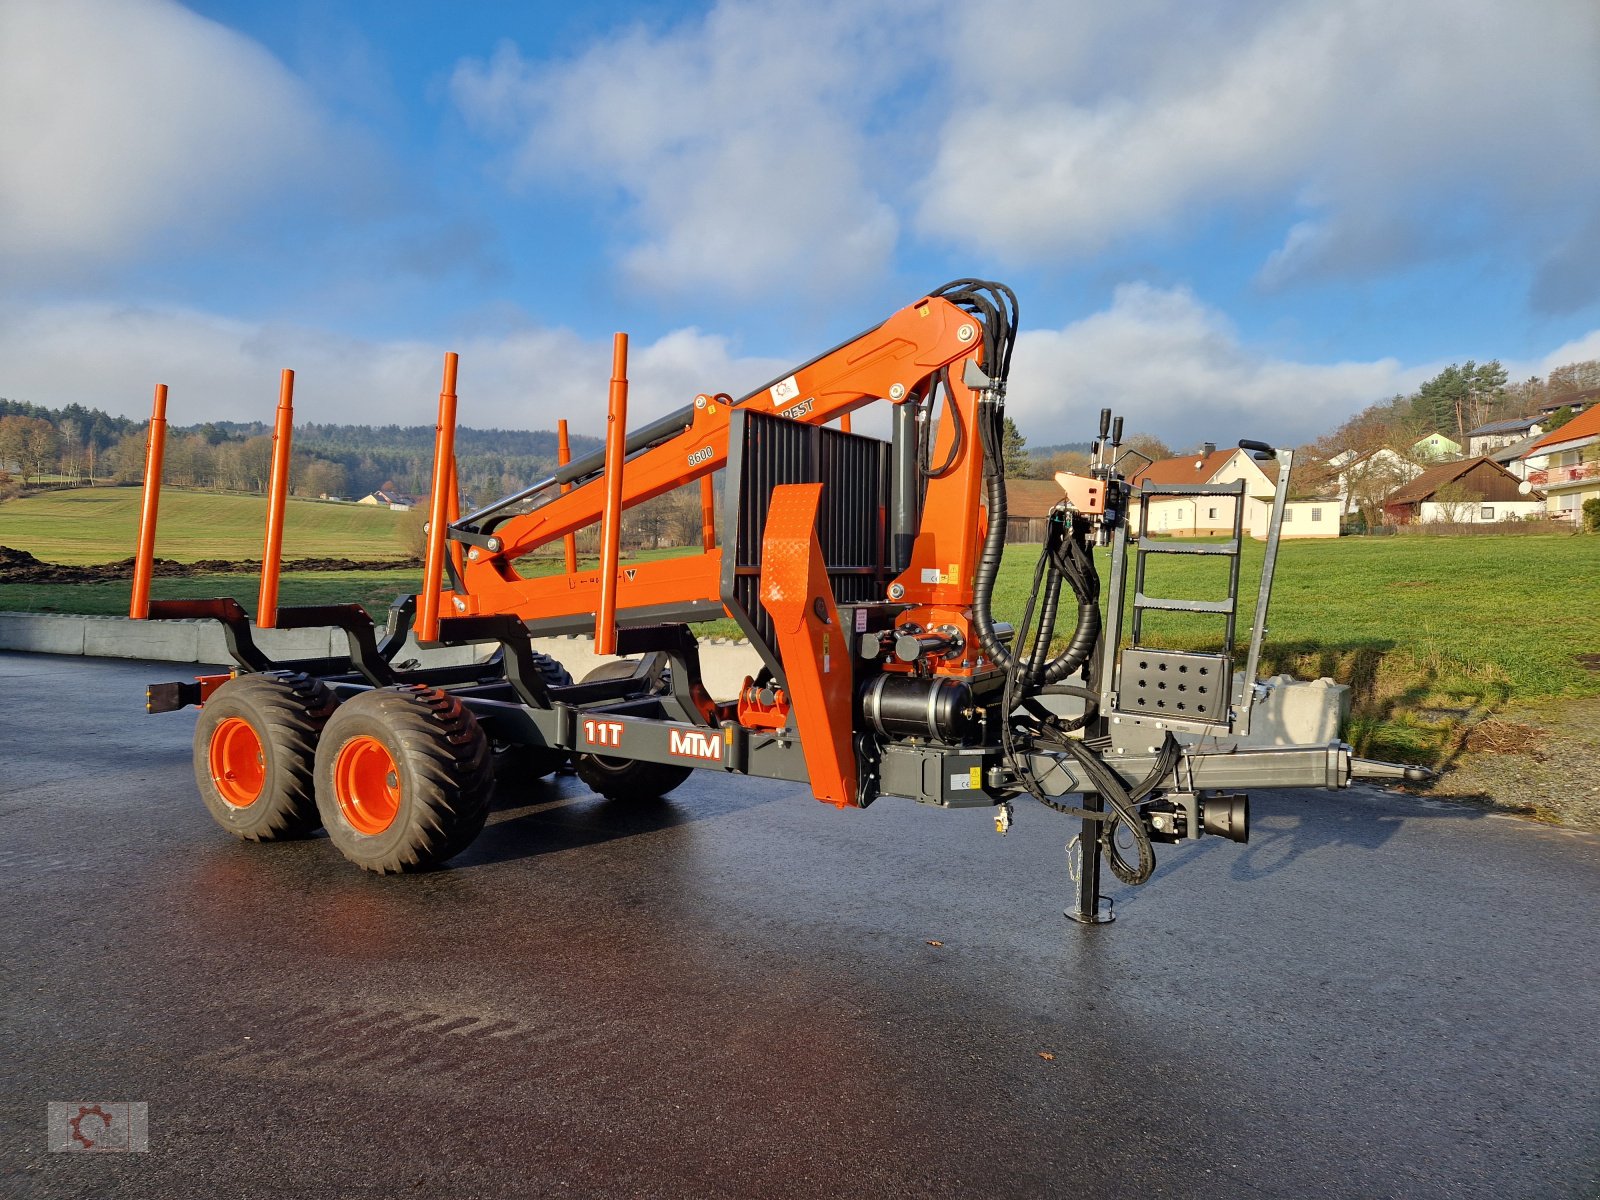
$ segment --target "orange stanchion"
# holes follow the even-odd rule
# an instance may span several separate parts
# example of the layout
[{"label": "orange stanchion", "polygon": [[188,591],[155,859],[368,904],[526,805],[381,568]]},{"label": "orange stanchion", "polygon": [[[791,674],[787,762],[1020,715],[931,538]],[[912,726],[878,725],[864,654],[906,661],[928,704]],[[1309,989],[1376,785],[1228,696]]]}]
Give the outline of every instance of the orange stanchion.
[{"label": "orange stanchion", "polygon": [[148,619],[149,598],[164,457],[166,422],[167,384],[158,384],[155,388],[153,405],[148,434],[140,524],[129,614],[131,619]]},{"label": "orange stanchion", "polygon": [[435,642],[438,638],[446,527],[454,448],[458,355],[451,352],[445,355],[443,385],[439,400],[423,587],[418,599],[418,613],[415,632],[418,642]]},{"label": "orange stanchion", "polygon": [[276,627],[284,521],[291,457],[294,372],[285,368],[281,373],[279,402],[276,410],[268,498],[269,504],[256,621],[258,627],[264,629]]},{"label": "orange stanchion", "polygon": [[[557,434],[558,438],[557,455],[558,466],[567,466],[570,461],[570,446],[567,420],[559,419]],[[577,555],[575,534],[569,533],[563,537],[566,573],[571,574],[577,572]],[[562,484],[559,492],[564,495],[570,490],[571,484]]]},{"label": "orange stanchion", "polygon": [[847,434],[852,432],[851,415],[847,413],[840,416],[840,430]]},{"label": "orange stanchion", "polygon": [[715,548],[716,543],[715,524],[715,495],[712,474],[701,476],[700,485],[700,492],[702,527],[702,545],[704,550],[709,551]]},{"label": "orange stanchion", "polygon": [[623,465],[626,451],[627,361],[628,336],[620,332],[614,335],[612,376],[610,386],[604,461],[605,499],[601,533],[600,592],[595,631],[595,653],[605,655],[615,654],[617,577],[620,555],[620,532]]}]

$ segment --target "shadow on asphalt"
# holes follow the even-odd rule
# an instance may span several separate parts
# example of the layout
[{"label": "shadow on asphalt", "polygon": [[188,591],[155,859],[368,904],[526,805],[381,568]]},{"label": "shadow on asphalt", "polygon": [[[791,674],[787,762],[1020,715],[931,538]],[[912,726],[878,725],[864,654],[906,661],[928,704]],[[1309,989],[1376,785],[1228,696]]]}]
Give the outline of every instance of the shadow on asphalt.
[{"label": "shadow on asphalt", "polygon": [[1381,812],[1363,807],[1332,806],[1311,811],[1273,808],[1259,814],[1263,818],[1252,823],[1250,841],[1231,867],[1231,876],[1240,882],[1267,878],[1306,855],[1324,849],[1350,847],[1372,851],[1384,845],[1408,823],[1432,818],[1477,819],[1486,815],[1483,810],[1466,806],[1436,807],[1430,804],[1409,805],[1404,813]]},{"label": "shadow on asphalt", "polygon": [[[1231,879],[1241,882],[1264,880],[1291,866],[1304,857],[1320,851],[1350,848],[1371,852],[1380,849],[1411,823],[1438,818],[1477,820],[1489,815],[1492,810],[1468,804],[1458,805],[1424,800],[1407,806],[1404,812],[1380,811],[1373,807],[1337,805],[1314,807],[1316,801],[1277,796],[1253,802],[1249,843],[1236,848],[1220,838],[1205,838],[1178,848],[1157,846],[1158,872],[1167,879],[1181,874],[1211,854],[1236,854],[1228,871]],[[1121,908],[1137,906],[1141,894],[1136,890],[1118,900]]]},{"label": "shadow on asphalt", "polygon": [[720,794],[714,804],[698,792],[694,806],[675,804],[671,796],[646,801],[609,799],[584,791],[572,794],[570,776],[560,775],[525,786],[512,796],[497,795],[489,823],[471,846],[449,862],[447,870],[460,870],[566,851],[656,832],[699,821],[709,820],[772,801],[772,797],[755,793],[743,801]]}]

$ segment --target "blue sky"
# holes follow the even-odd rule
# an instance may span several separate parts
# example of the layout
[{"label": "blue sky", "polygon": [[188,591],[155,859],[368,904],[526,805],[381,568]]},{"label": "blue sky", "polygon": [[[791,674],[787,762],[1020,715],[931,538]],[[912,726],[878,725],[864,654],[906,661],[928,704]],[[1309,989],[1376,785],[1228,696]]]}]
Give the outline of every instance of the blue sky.
[{"label": "blue sky", "polygon": [[1019,291],[1025,331],[1013,365],[1011,412],[1035,444],[1085,439],[1102,404],[1177,445],[1247,436],[1299,442],[1459,359],[1500,357],[1518,378],[1600,353],[1600,14],[1593,0],[1226,3],[1066,0],[649,3],[625,5],[117,0],[0,0],[0,395],[52,406],[74,401],[139,415],[156,380],[171,384],[174,420],[266,417],[282,365],[298,369],[301,419],[430,422],[442,351],[460,350],[464,423],[599,430],[612,331],[631,332],[636,419],[657,415],[704,390],[745,391],[957,275],[1001,278]]}]

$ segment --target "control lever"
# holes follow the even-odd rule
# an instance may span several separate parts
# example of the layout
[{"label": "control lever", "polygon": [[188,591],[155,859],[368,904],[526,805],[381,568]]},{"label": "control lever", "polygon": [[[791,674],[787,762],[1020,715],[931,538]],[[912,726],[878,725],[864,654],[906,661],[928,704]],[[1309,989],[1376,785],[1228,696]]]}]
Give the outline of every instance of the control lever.
[{"label": "control lever", "polygon": [[1275,448],[1262,441],[1250,439],[1239,439],[1238,448],[1252,452],[1252,456],[1258,460],[1270,460],[1276,458],[1277,452]]}]

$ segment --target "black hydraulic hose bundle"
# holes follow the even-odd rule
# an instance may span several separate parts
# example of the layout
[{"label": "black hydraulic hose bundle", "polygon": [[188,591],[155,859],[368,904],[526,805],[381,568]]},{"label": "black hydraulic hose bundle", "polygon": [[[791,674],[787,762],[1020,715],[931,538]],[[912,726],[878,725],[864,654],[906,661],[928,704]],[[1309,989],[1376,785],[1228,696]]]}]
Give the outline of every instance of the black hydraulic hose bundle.
[{"label": "black hydraulic hose bundle", "polygon": [[[1041,619],[1029,660],[1015,654],[1006,669],[1001,734],[1006,760],[1029,793],[1048,807],[1099,822],[1099,844],[1115,877],[1132,886],[1149,880],[1155,868],[1154,850],[1137,805],[1174,772],[1182,749],[1169,731],[1150,773],[1131,789],[1093,746],[1074,735],[1098,715],[1098,694],[1086,686],[1041,680],[1032,676],[1033,664],[1042,662],[1051,638]],[[1069,534],[1066,523],[1053,516],[1049,538],[1035,568],[1033,583],[1016,635],[1020,642],[1032,626],[1046,570],[1071,580],[1082,605],[1089,604],[1095,619],[1080,622],[1073,644],[1056,662],[1074,659],[1073,648],[1081,649],[1080,665],[1092,652],[1099,636],[1098,581],[1091,559],[1085,564],[1072,558],[1073,548],[1087,558],[1088,524],[1075,517]],[[1093,790],[1107,801],[1109,812],[1094,812],[1065,805],[1047,795],[1032,768],[1030,753],[1036,748],[1065,753],[1081,766]],[[1038,698],[1051,695],[1069,695],[1084,700],[1084,713],[1067,720],[1050,711]],[[1118,834],[1125,828],[1133,840],[1136,862],[1126,861],[1118,845]]]},{"label": "black hydraulic hose bundle", "polygon": [[[928,480],[942,478],[953,469],[963,448],[965,435],[959,412],[950,393],[948,383],[948,368],[942,368],[931,377],[926,400],[927,407],[926,416],[929,431],[925,444],[921,467],[925,485]],[[944,463],[936,469],[932,467],[933,440],[932,433],[937,399],[942,383],[945,396],[945,413],[953,427],[953,439]]]},{"label": "black hydraulic hose bundle", "polygon": [[[1009,671],[1018,656],[1025,662],[1026,693],[1061,682],[1087,662],[1099,637],[1098,580],[1089,552],[1078,535],[1060,541],[1051,553],[1046,582],[1036,572],[1035,593],[1044,581],[1045,604],[1033,647],[1025,654],[1020,636],[1015,656],[996,636],[991,601],[1005,546],[1007,517],[1003,447],[1004,398],[1020,311],[1014,292],[1001,283],[962,278],[932,292],[980,318],[983,335],[983,367],[989,383],[981,389],[976,424],[983,455],[984,487],[988,526],[974,577],[974,630],[986,656],[998,666]],[[1061,583],[1071,586],[1079,604],[1074,635],[1064,653],[1051,661],[1047,651],[1054,634]]]},{"label": "black hydraulic hose bundle", "polygon": [[[995,630],[991,603],[1006,540],[1007,511],[1004,453],[1004,398],[1018,318],[1016,295],[1003,285],[964,278],[933,292],[980,318],[984,334],[983,367],[989,381],[980,388],[976,428],[983,455],[984,493],[988,524],[975,573],[973,629],[987,657],[1006,672],[1000,736],[1007,761],[1030,794],[1048,806],[1099,822],[1099,844],[1115,877],[1127,884],[1144,883],[1155,870],[1154,851],[1137,805],[1174,773],[1182,753],[1178,741],[1168,732],[1152,771],[1131,789],[1093,746],[1074,734],[1098,716],[1098,695],[1090,688],[1061,682],[1090,662],[1101,636],[1099,580],[1090,548],[1090,523],[1061,509],[1052,513],[1047,539],[1035,571],[1023,618],[1015,633],[1015,654],[1001,642]],[[1109,812],[1093,812],[1064,805],[1049,797],[1031,769],[1030,752],[1035,745],[1070,756],[1109,806]],[[1050,659],[1062,584],[1069,586],[1079,605],[1073,637],[1060,655]],[[1073,695],[1086,703],[1082,716],[1064,721],[1038,700],[1046,695]],[[1125,860],[1116,841],[1123,827],[1131,834],[1138,861]],[[1040,599],[1039,622],[1028,650],[1023,650]],[[936,384],[928,392],[930,420]]]}]

